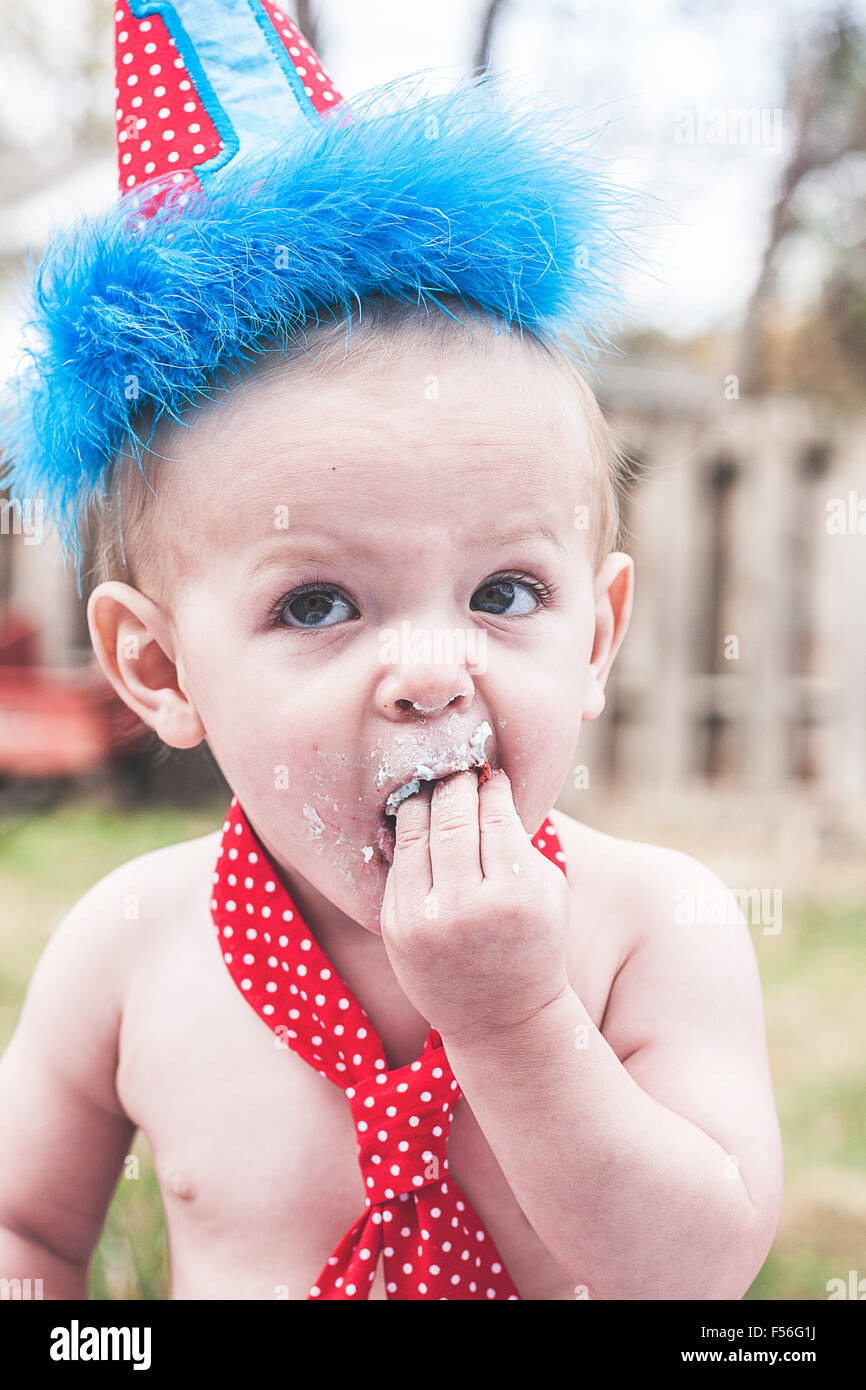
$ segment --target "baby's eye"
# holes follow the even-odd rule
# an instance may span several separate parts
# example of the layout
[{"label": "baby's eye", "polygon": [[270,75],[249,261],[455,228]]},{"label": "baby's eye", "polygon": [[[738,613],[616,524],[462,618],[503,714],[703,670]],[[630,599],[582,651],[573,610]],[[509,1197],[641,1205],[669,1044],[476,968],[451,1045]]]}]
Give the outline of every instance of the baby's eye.
[{"label": "baby's eye", "polygon": [[470,608],[487,612],[501,616],[522,616],[531,612],[543,604],[548,596],[547,588],[538,581],[506,576],[489,580],[476,591],[470,603]]},{"label": "baby's eye", "polygon": [[299,589],[278,602],[276,615],[277,621],[287,626],[297,628],[314,628],[332,626],[348,618],[359,616],[354,606],[337,590],[319,585]]}]

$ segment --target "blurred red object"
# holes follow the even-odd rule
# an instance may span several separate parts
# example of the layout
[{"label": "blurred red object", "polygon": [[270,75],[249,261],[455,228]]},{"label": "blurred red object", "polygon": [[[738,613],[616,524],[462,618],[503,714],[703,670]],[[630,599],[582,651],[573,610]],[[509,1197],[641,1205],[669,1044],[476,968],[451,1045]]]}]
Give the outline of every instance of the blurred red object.
[{"label": "blurred red object", "polygon": [[110,756],[145,745],[152,737],[151,731],[122,703],[96,663],[82,669],[53,669],[39,665],[39,631],[29,619],[8,609],[0,613],[0,776],[39,777],[75,776],[97,770]]}]

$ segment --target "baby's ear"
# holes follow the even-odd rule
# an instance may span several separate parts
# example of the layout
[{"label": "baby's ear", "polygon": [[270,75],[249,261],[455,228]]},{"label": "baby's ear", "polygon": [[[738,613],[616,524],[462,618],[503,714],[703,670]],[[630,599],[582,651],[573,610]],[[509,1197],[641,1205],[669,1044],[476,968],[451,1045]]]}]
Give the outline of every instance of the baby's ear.
[{"label": "baby's ear", "polygon": [[605,685],[615,657],[627,630],[632,608],[634,581],[634,565],[630,556],[621,552],[612,552],[606,558],[595,577],[594,588],[596,624],[593,648],[585,689],[582,718],[587,721],[597,718],[605,708]]},{"label": "baby's ear", "polygon": [[97,585],[88,599],[87,614],[92,644],[101,668],[119,696],[167,745],[177,748],[190,748],[198,745],[205,736],[205,730],[194,706],[179,682],[175,641],[170,622],[160,607],[132,586],[115,580]]}]

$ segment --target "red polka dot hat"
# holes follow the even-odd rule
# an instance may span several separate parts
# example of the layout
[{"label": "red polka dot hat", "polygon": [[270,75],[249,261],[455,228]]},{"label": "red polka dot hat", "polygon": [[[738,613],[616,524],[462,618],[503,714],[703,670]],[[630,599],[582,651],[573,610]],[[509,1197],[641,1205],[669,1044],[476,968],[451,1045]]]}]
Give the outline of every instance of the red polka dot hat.
[{"label": "red polka dot hat", "polygon": [[372,295],[435,307],[446,294],[498,317],[506,327],[550,340],[585,364],[608,345],[612,317],[620,315],[623,271],[638,260],[633,235],[646,221],[647,199],[611,182],[589,150],[597,132],[548,100],[519,94],[490,72],[472,73],[443,90],[419,72],[345,100],[296,26],[271,0],[124,0],[116,7],[117,141],[120,197],[114,206],[54,237],[32,279],[26,353],[0,413],[0,485],[19,498],[38,498],[80,568],[87,520],[105,497],[119,453],[142,455],[136,420],[146,408],[153,426],[199,402],[220,385],[225,367],[236,373],[275,343],[288,353],[303,344],[305,325],[333,315],[347,320]]},{"label": "red polka dot hat", "polygon": [[[232,2],[206,6],[201,3],[151,4],[132,2],[115,10],[116,116],[120,194],[151,182],[149,202],[173,192],[183,207],[188,190],[204,188],[213,174],[247,148],[253,152],[262,138],[289,121],[290,102],[296,103],[296,118],[312,121],[343,100],[317,56],[291,19],[269,0],[262,0],[258,8]],[[245,71],[261,76],[261,82],[240,84],[231,79]],[[221,35],[214,30],[214,10],[227,26]]]}]

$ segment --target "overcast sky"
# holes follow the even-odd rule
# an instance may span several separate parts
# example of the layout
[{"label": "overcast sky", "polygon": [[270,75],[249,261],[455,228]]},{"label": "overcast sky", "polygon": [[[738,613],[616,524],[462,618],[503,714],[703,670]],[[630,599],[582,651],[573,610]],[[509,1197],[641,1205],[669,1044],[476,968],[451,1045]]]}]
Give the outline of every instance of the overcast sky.
[{"label": "overcast sky", "polygon": [[[792,134],[783,104],[782,44],[786,32],[803,32],[814,17],[827,12],[827,0],[627,0],[510,0],[497,33],[492,61],[531,87],[547,90],[590,113],[599,105],[618,118],[604,136],[598,153],[619,157],[614,169],[626,181],[657,193],[672,209],[671,223],[656,234],[652,245],[657,279],[642,278],[629,287],[633,317],[678,337],[737,323],[756,275],[771,206]],[[425,5],[405,0],[321,0],[321,57],[346,97],[378,82],[421,68],[444,65],[458,72],[469,63],[482,0],[440,0]],[[64,141],[64,113],[70,101],[84,101],[84,92],[62,79],[63,61],[81,42],[76,22],[81,0],[40,0],[39,12],[55,55],[53,74],[35,74],[0,56],[0,103],[4,127],[37,153],[47,138]],[[62,191],[13,211],[10,234],[23,225],[27,239],[42,239],[48,222],[64,222],[83,209],[94,212],[117,196],[113,159]],[[801,249],[786,286],[790,300],[807,301],[819,282],[822,265],[814,251]],[[757,111],[756,137],[744,143],[736,128],[725,144],[709,143],[711,125],[744,108]],[[866,18],[866,0],[856,0],[851,8]]]}]

